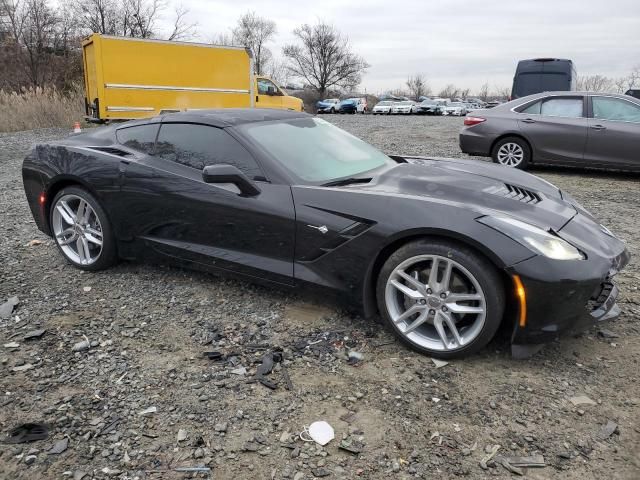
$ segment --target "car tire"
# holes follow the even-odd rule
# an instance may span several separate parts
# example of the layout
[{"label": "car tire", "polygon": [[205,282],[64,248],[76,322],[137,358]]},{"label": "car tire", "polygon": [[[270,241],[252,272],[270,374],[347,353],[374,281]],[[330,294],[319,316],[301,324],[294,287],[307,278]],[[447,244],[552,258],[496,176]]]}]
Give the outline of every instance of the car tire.
[{"label": "car tire", "polygon": [[[94,195],[85,189],[77,186],[69,186],[59,191],[51,203],[49,218],[52,233],[57,246],[65,259],[75,267],[83,270],[94,271],[105,269],[115,264],[118,258],[115,239],[111,225],[106,213]],[[79,215],[83,218],[78,220]]]},{"label": "car tire", "polygon": [[528,166],[531,160],[531,150],[527,142],[523,138],[512,136],[500,139],[493,147],[491,152],[491,156],[494,162],[507,167],[525,170]]},{"label": "car tire", "polygon": [[[443,359],[463,357],[475,353],[486,346],[496,333],[502,321],[505,307],[505,293],[502,280],[496,268],[485,258],[466,246],[454,242],[425,239],[403,245],[387,259],[381,269],[376,282],[376,294],[379,311],[385,323],[403,344],[419,352]],[[434,283],[430,281],[431,271],[436,259],[436,274]],[[449,282],[444,282],[447,265],[451,265]],[[423,295],[419,293],[407,277],[421,287]],[[469,299],[455,299],[457,295],[466,295]],[[401,291],[395,285],[399,282],[405,285]],[[404,288],[408,288],[412,295],[407,297]],[[414,313],[407,316],[408,310],[417,309]],[[418,320],[424,322],[413,325]]]}]

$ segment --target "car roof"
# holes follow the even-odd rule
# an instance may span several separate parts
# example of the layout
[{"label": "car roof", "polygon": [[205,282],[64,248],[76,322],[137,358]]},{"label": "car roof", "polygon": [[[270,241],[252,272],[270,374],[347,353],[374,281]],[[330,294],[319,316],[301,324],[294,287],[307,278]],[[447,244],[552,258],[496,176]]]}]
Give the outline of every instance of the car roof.
[{"label": "car roof", "polygon": [[214,109],[192,110],[183,112],[179,112],[158,116],[143,121],[127,122],[121,126],[132,126],[133,124],[154,123],[161,121],[164,123],[175,123],[179,122],[192,123],[198,123],[212,126],[222,128],[252,123],[282,120],[284,121],[293,119],[310,117],[310,115],[302,112],[295,112],[287,110],[260,108],[230,108],[226,109]]}]

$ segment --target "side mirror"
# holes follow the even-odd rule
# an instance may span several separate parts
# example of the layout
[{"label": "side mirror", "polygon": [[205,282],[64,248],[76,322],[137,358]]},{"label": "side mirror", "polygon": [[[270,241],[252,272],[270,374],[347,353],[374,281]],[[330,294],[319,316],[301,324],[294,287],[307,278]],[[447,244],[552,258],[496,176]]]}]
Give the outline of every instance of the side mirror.
[{"label": "side mirror", "polygon": [[242,196],[257,196],[261,191],[247,176],[236,167],[228,164],[219,164],[204,167],[202,174],[203,181],[206,183],[229,183],[233,184],[239,189]]},{"label": "side mirror", "polygon": [[276,91],[274,87],[272,86],[268,86],[267,89],[267,95],[272,96],[276,95]]}]

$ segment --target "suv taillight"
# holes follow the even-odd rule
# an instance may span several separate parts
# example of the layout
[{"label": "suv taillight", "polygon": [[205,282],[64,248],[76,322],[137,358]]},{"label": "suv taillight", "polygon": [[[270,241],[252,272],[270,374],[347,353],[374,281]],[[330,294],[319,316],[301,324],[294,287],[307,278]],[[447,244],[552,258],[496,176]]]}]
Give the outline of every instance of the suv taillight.
[{"label": "suv taillight", "polygon": [[481,117],[467,116],[464,120],[464,125],[467,126],[473,126],[481,123],[486,121],[486,119]]}]

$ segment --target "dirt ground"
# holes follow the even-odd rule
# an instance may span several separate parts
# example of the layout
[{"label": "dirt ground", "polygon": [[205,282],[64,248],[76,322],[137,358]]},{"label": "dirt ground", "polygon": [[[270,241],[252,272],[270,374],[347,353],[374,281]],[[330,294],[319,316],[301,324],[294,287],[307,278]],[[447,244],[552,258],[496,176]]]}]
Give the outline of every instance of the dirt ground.
[{"label": "dirt ground", "polygon": [[[634,258],[619,276],[621,318],[579,336],[557,340],[528,360],[512,360],[506,339],[498,338],[478,355],[437,368],[432,360],[403,348],[380,324],[347,315],[332,304],[322,305],[295,294],[163,266],[125,263],[102,273],[84,273],[66,265],[52,241],[36,229],[25,200],[20,172],[22,159],[31,144],[67,135],[65,130],[43,130],[0,135],[0,305],[13,295],[20,299],[9,318],[0,319],[0,433],[3,437],[16,425],[37,421],[49,426],[48,438],[28,444],[0,444],[0,479],[163,479],[202,478],[225,479],[312,479],[508,478],[521,475],[533,479],[640,479],[640,291],[640,175],[537,168],[532,172],[566,190],[627,243]],[[323,117],[390,153],[464,157],[456,146],[460,118],[349,116]],[[337,437],[325,447],[301,440],[299,433],[317,419],[331,423]],[[284,359],[267,378],[276,385],[275,391],[255,381],[254,373],[264,354],[280,349]],[[501,462],[503,457],[543,455],[544,468],[515,468]],[[364,354],[363,361],[351,366],[345,358],[350,349]],[[210,351],[224,352],[227,360],[219,363],[202,355]],[[42,337],[24,340],[25,333],[45,328]],[[210,470],[200,474],[175,470],[203,466]],[[586,404],[573,404],[582,395]],[[497,448],[497,457],[484,461]]]}]

